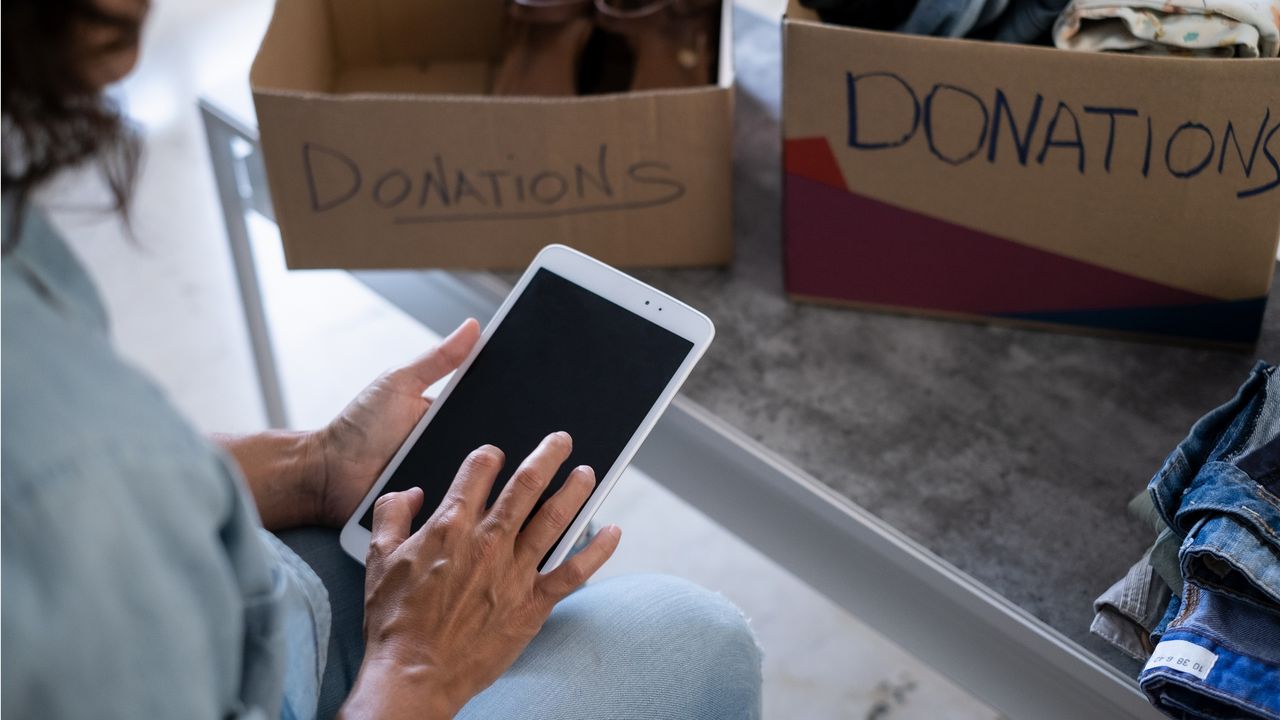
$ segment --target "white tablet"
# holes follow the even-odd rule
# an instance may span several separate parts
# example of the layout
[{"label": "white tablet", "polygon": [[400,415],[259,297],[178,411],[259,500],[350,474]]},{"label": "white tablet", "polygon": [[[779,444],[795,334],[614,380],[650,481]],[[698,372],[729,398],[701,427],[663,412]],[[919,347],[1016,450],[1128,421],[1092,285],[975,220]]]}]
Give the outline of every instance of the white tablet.
[{"label": "white tablet", "polygon": [[363,564],[370,539],[373,503],[380,494],[421,486],[425,492],[424,506],[412,525],[415,531],[430,517],[444,496],[467,454],[486,443],[502,449],[507,459],[488,501],[492,504],[521,461],[551,432],[565,430],[573,437],[572,453],[553,479],[538,506],[561,486],[572,468],[585,464],[596,470],[597,488],[541,565],[543,573],[556,567],[565,557],[711,341],[715,327],[706,316],[667,295],[573,249],[552,244],[538,254],[485,329],[476,346],[389,463],[341,532],[342,547]]}]

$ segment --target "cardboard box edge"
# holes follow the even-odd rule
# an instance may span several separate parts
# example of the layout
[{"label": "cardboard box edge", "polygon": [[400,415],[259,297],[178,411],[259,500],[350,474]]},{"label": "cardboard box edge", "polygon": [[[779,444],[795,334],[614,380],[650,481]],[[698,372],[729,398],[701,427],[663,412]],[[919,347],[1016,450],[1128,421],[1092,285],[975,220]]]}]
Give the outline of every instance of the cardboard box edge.
[{"label": "cardboard box edge", "polygon": [[1234,343],[1194,337],[1121,331],[1085,325],[1073,325],[978,314],[973,314],[933,309],[878,304],[807,295],[786,290],[787,298],[794,302],[818,306],[841,308],[850,310],[993,327],[1009,327],[1044,332],[1118,340],[1136,341],[1159,345],[1226,349],[1241,352],[1251,352],[1256,348],[1261,336],[1261,325],[1257,337],[1253,341],[1245,343]]}]

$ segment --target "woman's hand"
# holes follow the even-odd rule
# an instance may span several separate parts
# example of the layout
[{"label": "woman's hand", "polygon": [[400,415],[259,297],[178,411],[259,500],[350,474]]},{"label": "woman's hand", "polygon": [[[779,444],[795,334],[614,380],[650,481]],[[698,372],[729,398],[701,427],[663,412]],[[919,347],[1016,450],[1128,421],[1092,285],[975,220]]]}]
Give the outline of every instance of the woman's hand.
[{"label": "woman's hand", "polygon": [[548,436],[517,470],[490,509],[484,506],[505,459],[500,450],[489,445],[473,452],[463,464],[444,500],[421,529],[410,535],[411,522],[421,508],[424,496],[420,489],[388,494],[376,501],[367,561],[364,663],[342,715],[346,717],[413,718],[448,718],[495,680],[511,665],[544,623],[555,604],[592,576],[615,551],[621,533],[615,525],[603,528],[586,548],[545,576],[536,569],[595,488],[592,469],[579,466],[522,530],[529,513],[571,451],[571,438],[563,432]]},{"label": "woman's hand", "polygon": [[479,324],[469,318],[441,343],[407,365],[388,372],[373,381],[328,426],[313,432],[270,431],[246,435],[214,435],[211,439],[234,457],[247,481],[265,528],[275,531],[306,525],[342,526],[356,508],[385,466],[430,406],[432,400],[423,396],[428,387],[457,368],[472,350],[480,335]]},{"label": "woman's hand", "polygon": [[333,527],[341,527],[355,510],[385,466],[429,408],[432,400],[423,396],[427,388],[456,369],[471,352],[480,335],[479,323],[469,318],[438,345],[410,363],[380,376],[368,386],[327,426],[313,434],[311,440],[318,466],[315,482],[318,502],[317,514],[319,523]]}]

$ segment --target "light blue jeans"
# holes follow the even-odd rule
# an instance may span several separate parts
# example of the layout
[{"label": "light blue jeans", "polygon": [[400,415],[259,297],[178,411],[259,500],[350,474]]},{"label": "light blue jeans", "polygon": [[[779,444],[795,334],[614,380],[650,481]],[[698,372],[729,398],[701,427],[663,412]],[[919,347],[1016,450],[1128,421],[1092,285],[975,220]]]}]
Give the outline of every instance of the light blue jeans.
[{"label": "light blue jeans", "polygon": [[[467,720],[537,718],[564,720],[662,720],[759,719],[761,712],[761,654],[741,612],[721,596],[683,580],[663,575],[632,575],[590,583],[561,602],[527,649],[498,681],[472,700],[457,717]],[[337,531],[310,528],[281,533],[280,538],[313,567],[328,589],[333,621],[317,717],[332,718],[350,690],[364,650],[362,634],[364,569],[339,548]]]}]

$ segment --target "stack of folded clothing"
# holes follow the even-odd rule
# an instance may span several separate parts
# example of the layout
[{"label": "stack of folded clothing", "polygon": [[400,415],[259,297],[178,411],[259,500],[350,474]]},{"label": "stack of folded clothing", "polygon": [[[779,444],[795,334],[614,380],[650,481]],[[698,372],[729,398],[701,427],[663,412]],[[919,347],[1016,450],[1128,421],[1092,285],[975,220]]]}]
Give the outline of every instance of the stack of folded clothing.
[{"label": "stack of folded clothing", "polygon": [[1121,51],[1148,54],[1218,57],[1277,57],[1280,53],[1280,0],[1073,0],[1054,25],[1054,40],[1057,47],[1079,50]]},{"label": "stack of folded clothing", "polygon": [[1159,531],[1155,543],[1133,568],[1095,602],[1096,616],[1091,630],[1130,655],[1147,662],[1138,681],[1155,706],[1174,718],[1280,718],[1280,376],[1274,367],[1260,362],[1232,400],[1199,420],[1130,508],[1153,519]]},{"label": "stack of folded clothing", "polygon": [[834,24],[923,35],[987,39],[1005,42],[1052,44],[1064,49],[1210,57],[1280,57],[1280,0],[801,0],[802,4],[818,12],[823,21]]}]

